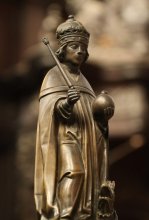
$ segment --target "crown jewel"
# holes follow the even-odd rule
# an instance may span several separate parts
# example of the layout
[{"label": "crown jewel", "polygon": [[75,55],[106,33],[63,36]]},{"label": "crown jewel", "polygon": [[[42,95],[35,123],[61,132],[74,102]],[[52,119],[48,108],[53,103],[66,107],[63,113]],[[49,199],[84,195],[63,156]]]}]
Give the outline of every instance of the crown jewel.
[{"label": "crown jewel", "polygon": [[69,42],[76,41],[81,42],[87,45],[88,45],[89,37],[90,35],[81,23],[75,20],[73,15],[69,15],[67,21],[59,25],[56,32],[56,36],[61,46]]}]

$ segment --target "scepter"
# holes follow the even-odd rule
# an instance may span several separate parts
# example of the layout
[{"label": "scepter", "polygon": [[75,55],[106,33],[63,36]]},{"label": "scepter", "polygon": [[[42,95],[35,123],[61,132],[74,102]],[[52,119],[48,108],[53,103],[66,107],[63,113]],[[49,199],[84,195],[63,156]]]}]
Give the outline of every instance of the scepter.
[{"label": "scepter", "polygon": [[58,59],[52,49],[50,45],[49,41],[45,36],[42,40],[42,41],[47,47],[49,51],[56,63],[61,73],[69,88],[73,88],[73,86],[66,74],[63,69]]}]

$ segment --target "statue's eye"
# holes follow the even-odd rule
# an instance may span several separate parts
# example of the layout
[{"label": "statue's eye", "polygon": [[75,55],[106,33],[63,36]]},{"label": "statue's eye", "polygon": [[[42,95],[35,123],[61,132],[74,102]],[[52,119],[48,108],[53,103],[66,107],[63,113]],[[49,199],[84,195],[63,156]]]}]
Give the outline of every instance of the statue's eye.
[{"label": "statue's eye", "polygon": [[77,44],[73,44],[69,46],[73,49],[77,49],[78,45]]}]

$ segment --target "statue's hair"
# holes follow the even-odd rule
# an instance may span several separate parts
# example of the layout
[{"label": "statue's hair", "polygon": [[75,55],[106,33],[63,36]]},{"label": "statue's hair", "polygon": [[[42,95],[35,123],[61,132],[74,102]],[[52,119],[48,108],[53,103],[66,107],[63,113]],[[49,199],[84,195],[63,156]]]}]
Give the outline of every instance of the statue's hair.
[{"label": "statue's hair", "polygon": [[[64,62],[65,60],[66,50],[66,46],[69,44],[66,44],[62,46],[55,52],[55,54],[58,58],[60,62]],[[84,61],[84,62],[88,59],[89,55],[87,49],[86,51],[86,55]]]}]

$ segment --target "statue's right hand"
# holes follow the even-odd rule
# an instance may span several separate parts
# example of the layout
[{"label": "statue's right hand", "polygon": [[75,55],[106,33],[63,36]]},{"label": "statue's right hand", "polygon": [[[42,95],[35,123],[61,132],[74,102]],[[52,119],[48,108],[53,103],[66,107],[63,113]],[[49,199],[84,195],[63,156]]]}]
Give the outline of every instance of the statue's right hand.
[{"label": "statue's right hand", "polygon": [[80,93],[76,88],[72,87],[68,90],[67,99],[67,101],[69,105],[74,105],[80,98]]}]

